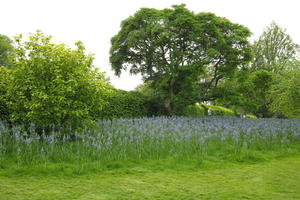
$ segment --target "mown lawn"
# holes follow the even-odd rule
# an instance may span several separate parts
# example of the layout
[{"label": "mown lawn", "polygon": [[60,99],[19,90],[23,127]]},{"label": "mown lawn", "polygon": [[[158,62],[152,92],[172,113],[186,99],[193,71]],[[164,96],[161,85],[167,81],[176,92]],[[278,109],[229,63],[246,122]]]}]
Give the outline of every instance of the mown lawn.
[{"label": "mown lawn", "polygon": [[113,200],[128,199],[132,200],[137,199],[179,200],[208,199],[300,199],[300,155],[294,156],[286,158],[279,158],[254,164],[248,163],[226,163],[223,165],[204,167],[194,167],[179,166],[172,168],[158,168],[152,169],[148,166],[138,165],[134,167],[108,170],[96,172],[85,173],[80,175],[64,173],[47,173],[33,172],[4,169],[0,170],[0,200],[57,200],[70,199],[87,200],[106,199]]}]

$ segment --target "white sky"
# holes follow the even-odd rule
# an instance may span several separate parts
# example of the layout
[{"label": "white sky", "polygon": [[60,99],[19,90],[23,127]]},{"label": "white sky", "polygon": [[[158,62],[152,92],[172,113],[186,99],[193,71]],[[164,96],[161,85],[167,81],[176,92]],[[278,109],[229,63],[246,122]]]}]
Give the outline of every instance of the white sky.
[{"label": "white sky", "polygon": [[128,90],[132,90],[142,82],[139,76],[130,76],[125,73],[119,78],[115,77],[110,69],[109,58],[110,40],[119,30],[120,22],[131,15],[132,15],[142,7],[148,7],[160,9],[183,3],[187,5],[187,8],[195,12],[212,12],[221,17],[225,17],[235,23],[241,24],[249,28],[253,34],[253,38],[258,38],[264,28],[270,24],[273,20],[282,27],[286,29],[296,43],[300,44],[300,1],[296,0],[211,0],[121,0],[33,0],[0,0],[0,33],[12,37],[20,33],[25,34],[41,30],[48,35],[52,35],[56,41],[62,42],[72,46],[78,40],[84,41],[87,51],[93,53],[95,57],[95,65],[100,67],[100,71],[106,71],[111,80],[111,82],[116,88]]}]

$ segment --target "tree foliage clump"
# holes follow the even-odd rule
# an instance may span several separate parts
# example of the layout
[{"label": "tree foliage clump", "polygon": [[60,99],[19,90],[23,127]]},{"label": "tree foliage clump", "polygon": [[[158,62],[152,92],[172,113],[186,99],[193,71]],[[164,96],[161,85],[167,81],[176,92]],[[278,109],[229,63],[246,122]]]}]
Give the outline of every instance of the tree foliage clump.
[{"label": "tree foliage clump", "polygon": [[126,91],[114,89],[111,89],[109,93],[105,99],[108,103],[104,105],[103,110],[99,113],[99,117],[103,119],[124,118],[134,118],[145,117],[149,115],[147,98],[141,93],[137,91]]},{"label": "tree foliage clump", "polygon": [[237,112],[243,115],[243,114],[250,113],[260,117],[270,117],[274,114],[269,110],[269,107],[271,100],[268,95],[268,93],[274,81],[275,76],[274,73],[264,70],[259,70],[251,73],[246,69],[244,70],[238,71],[232,79],[223,84],[221,88],[223,89],[224,93],[218,95],[222,96],[216,102],[217,104],[227,106],[233,108]]},{"label": "tree foliage clump", "polygon": [[192,104],[194,105],[189,105],[185,108],[183,110],[181,114],[182,115],[184,116],[197,117],[205,115],[207,115],[206,110],[205,108],[200,105],[196,104]]},{"label": "tree foliage clump", "polygon": [[290,62],[296,59],[299,54],[299,45],[293,42],[291,36],[287,34],[286,30],[282,28],[273,21],[265,30],[259,38],[260,39],[256,40],[252,46],[253,56],[254,54],[254,59],[252,63],[252,70],[265,70],[277,73],[283,70],[288,64]]},{"label": "tree foliage clump", "polygon": [[[288,87],[292,87],[291,80],[295,81],[291,74],[295,73],[295,77],[299,71],[299,56],[299,45],[293,42],[291,38],[284,29],[279,26],[273,21],[270,26],[266,28],[258,40],[256,40],[252,46],[253,55],[254,59],[249,66],[235,72],[235,76],[221,85],[224,93],[217,101],[222,105],[233,106],[243,113],[251,113],[261,117],[271,117],[275,116],[288,117],[295,116],[298,104],[294,102],[290,95],[291,91]],[[292,82],[295,84],[294,93],[297,94],[297,82]],[[295,114],[291,114],[294,110]],[[291,106],[295,107],[293,110]]]},{"label": "tree foliage clump", "polygon": [[219,116],[236,116],[236,113],[233,111],[225,107],[213,105],[209,105],[203,104],[201,106],[206,110],[206,114],[208,115]]},{"label": "tree foliage clump", "polygon": [[276,84],[272,85],[271,89],[269,93],[269,98],[273,100],[272,101],[270,105],[270,109],[279,116],[282,116],[292,118],[300,118],[300,70],[288,70],[290,71],[286,71],[277,77],[276,82]]},{"label": "tree foliage clump", "polygon": [[1,66],[5,67],[10,68],[12,63],[11,64],[14,55],[14,51],[13,42],[9,37],[0,34],[0,68]]},{"label": "tree foliage clump", "polygon": [[8,91],[10,99],[11,119],[16,123],[20,123],[24,124],[33,123],[38,127],[53,126],[72,127],[76,128],[85,122],[93,120],[93,113],[100,112],[105,102],[103,99],[105,84],[103,74],[97,72],[93,65],[93,57],[86,54],[83,44],[79,42],[76,43],[77,50],[73,50],[67,47],[63,44],[53,44],[50,36],[47,36],[38,30],[35,34],[31,34],[28,41],[23,42],[21,35],[16,40],[17,44],[14,68],[11,75],[11,85]]},{"label": "tree foliage clump", "polygon": [[153,88],[156,88],[158,96],[169,114],[174,114],[187,106],[196,102],[200,99],[212,99],[211,92],[213,88],[217,87],[219,82],[231,76],[234,71],[237,67],[246,63],[251,59],[250,47],[247,39],[250,35],[250,31],[246,27],[233,23],[226,19],[217,16],[211,13],[202,13],[196,14],[190,11],[184,5],[180,5],[167,9],[159,10],[155,9],[143,8],[122,22],[121,29],[118,34],[111,39],[110,61],[117,76],[124,70],[128,68],[131,73],[136,74],[141,74],[145,82],[151,81]]},{"label": "tree foliage clump", "polygon": [[8,121],[9,119],[10,111],[8,103],[8,94],[7,92],[9,88],[10,84],[10,76],[11,70],[0,66],[0,121]]}]

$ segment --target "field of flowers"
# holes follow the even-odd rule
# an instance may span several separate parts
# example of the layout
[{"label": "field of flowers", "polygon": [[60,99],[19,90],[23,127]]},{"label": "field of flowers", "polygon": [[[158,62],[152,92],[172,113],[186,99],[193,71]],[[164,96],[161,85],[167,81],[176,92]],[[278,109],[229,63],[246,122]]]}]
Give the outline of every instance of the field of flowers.
[{"label": "field of flowers", "polygon": [[182,117],[161,117],[130,119],[117,119],[98,122],[96,127],[87,127],[82,130],[72,133],[64,134],[61,132],[53,132],[48,135],[44,134],[37,134],[33,125],[26,131],[21,127],[8,128],[5,123],[1,123],[0,128],[0,165],[5,165],[5,163],[13,163],[19,166],[27,166],[51,163],[76,163],[95,162],[100,165],[104,163],[112,161],[141,160],[156,160],[170,158],[181,160],[195,159],[201,161],[210,156],[216,156],[222,159],[228,159],[239,160],[255,158],[256,152],[279,152],[283,154],[291,152],[300,152],[300,120],[292,119],[245,119],[233,117],[217,117],[207,116],[198,118]]}]

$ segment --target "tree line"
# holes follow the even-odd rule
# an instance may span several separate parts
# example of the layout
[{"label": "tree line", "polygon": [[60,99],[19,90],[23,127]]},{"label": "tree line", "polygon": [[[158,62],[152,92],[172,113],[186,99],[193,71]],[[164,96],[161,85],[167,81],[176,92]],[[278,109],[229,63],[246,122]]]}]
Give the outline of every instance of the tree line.
[{"label": "tree line", "polygon": [[195,13],[189,10],[183,5],[179,5],[162,10],[143,8],[122,22],[120,32],[111,39],[110,59],[112,67],[118,75],[127,69],[134,74],[142,74],[144,81],[144,85],[140,87],[141,91],[152,95],[168,115],[179,113],[187,106],[199,102],[208,102],[228,107],[243,113],[250,113],[262,117],[299,117],[300,101],[299,96],[300,92],[299,87],[300,80],[299,73],[299,45],[294,43],[285,30],[273,22],[265,30],[261,36],[252,43],[248,41],[251,33],[247,27],[231,22],[227,19],[219,17],[212,13]]},{"label": "tree line", "polygon": [[207,103],[227,107],[239,113],[246,113],[255,115],[259,117],[283,117],[296,118],[300,117],[300,74],[299,45],[294,43],[286,31],[273,21],[256,41],[250,42],[251,31],[246,27],[232,22],[225,18],[219,17],[212,13],[195,13],[189,10],[183,5],[178,5],[162,10],[148,8],[142,8],[133,15],[122,21],[120,31],[111,39],[110,60],[111,66],[117,76],[125,70],[129,70],[133,74],[141,74],[144,82],[133,91],[128,92],[115,89],[109,82],[104,73],[99,72],[99,68],[93,65],[93,56],[86,53],[82,42],[76,42],[76,49],[72,49],[63,44],[52,43],[52,38],[39,31],[30,35],[27,40],[20,35],[12,39],[0,34],[0,120],[23,125],[35,124],[38,129],[43,129],[47,127],[80,127],[84,124],[92,124],[95,120],[103,118],[136,117],[159,115],[181,115],[187,107],[199,103]]}]

